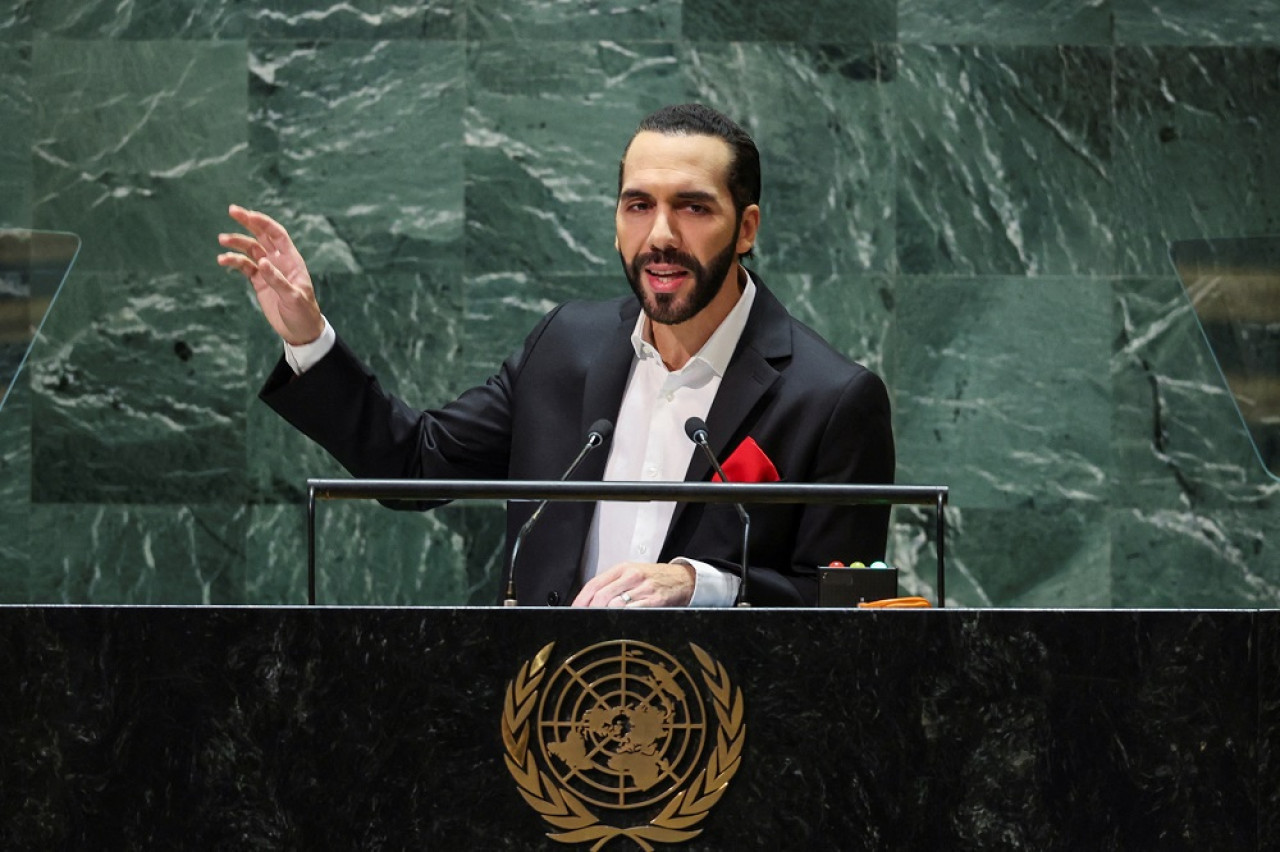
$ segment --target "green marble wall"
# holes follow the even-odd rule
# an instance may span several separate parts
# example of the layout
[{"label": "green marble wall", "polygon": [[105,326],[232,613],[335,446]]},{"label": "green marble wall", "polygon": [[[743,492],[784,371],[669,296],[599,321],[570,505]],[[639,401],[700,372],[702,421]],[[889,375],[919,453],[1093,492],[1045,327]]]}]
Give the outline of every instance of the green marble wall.
[{"label": "green marble wall", "polygon": [[[765,152],[765,220],[757,267],[793,310],[848,353],[882,371],[894,391],[901,482],[951,485],[948,598],[970,606],[1272,606],[1280,603],[1276,486],[1259,468],[1164,255],[1169,239],[1280,232],[1280,2],[969,0],[418,0],[406,3],[22,0],[0,7],[0,225],[72,230],[85,240],[81,256],[16,393],[0,415],[0,601],[288,604],[305,599],[303,480],[340,471],[255,401],[256,388],[279,350],[242,283],[213,264],[228,202],[262,206],[290,225],[311,261],[326,313],[401,395],[428,407],[483,379],[542,313],[562,298],[619,293],[611,217],[617,156],[640,115],[665,102],[701,99],[743,120]],[[423,517],[346,503],[321,507],[322,600],[372,604],[488,602],[495,596],[502,509],[493,505],[454,506]],[[932,594],[931,516],[899,508],[891,548],[913,591]]]}]

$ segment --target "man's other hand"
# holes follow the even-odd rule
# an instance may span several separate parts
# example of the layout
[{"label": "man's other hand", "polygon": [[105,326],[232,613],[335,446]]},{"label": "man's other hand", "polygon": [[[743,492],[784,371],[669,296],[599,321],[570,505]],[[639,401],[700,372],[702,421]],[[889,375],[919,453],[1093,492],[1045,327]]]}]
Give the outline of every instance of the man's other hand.
[{"label": "man's other hand", "polygon": [[588,581],[573,602],[574,607],[679,607],[688,605],[694,592],[695,573],[692,567],[680,564],[664,563],[638,563],[629,562],[618,564]]}]

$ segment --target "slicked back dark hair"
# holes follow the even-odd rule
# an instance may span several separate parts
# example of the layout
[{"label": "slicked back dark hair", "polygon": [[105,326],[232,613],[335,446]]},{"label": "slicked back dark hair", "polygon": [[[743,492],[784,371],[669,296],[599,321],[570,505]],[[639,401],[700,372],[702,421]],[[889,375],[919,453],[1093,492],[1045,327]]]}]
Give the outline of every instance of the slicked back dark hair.
[{"label": "slicked back dark hair", "polygon": [[[721,139],[730,146],[731,158],[727,183],[739,218],[747,206],[759,203],[761,191],[761,176],[759,152],[750,135],[738,124],[718,111],[697,103],[664,106],[647,116],[641,122],[632,138],[642,132],[655,132],[667,135],[704,135]],[[619,166],[618,193],[621,193],[626,154],[630,147],[629,141]]]}]

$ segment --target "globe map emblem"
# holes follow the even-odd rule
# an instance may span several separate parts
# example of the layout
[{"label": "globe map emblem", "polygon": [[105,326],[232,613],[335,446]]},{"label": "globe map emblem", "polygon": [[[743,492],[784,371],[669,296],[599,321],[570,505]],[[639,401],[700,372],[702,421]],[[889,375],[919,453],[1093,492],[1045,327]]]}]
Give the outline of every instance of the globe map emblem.
[{"label": "globe map emblem", "polygon": [[702,697],[693,678],[675,658],[660,649],[639,641],[622,640],[593,645],[566,659],[547,682],[538,708],[536,729],[547,766],[558,781],[590,803],[609,808],[643,808],[672,794],[701,763],[708,728]]}]

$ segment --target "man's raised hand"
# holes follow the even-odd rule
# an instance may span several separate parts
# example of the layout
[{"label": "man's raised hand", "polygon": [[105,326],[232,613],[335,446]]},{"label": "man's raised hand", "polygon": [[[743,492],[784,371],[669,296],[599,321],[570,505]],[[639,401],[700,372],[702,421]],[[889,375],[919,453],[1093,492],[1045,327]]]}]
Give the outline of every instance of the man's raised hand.
[{"label": "man's raised hand", "polygon": [[291,345],[302,345],[316,340],[324,330],[324,321],[317,303],[312,282],[304,261],[284,227],[270,217],[232,204],[228,210],[231,217],[251,234],[219,233],[218,244],[230,250],[217,256],[218,265],[238,271],[251,282],[264,315],[276,333]]}]

